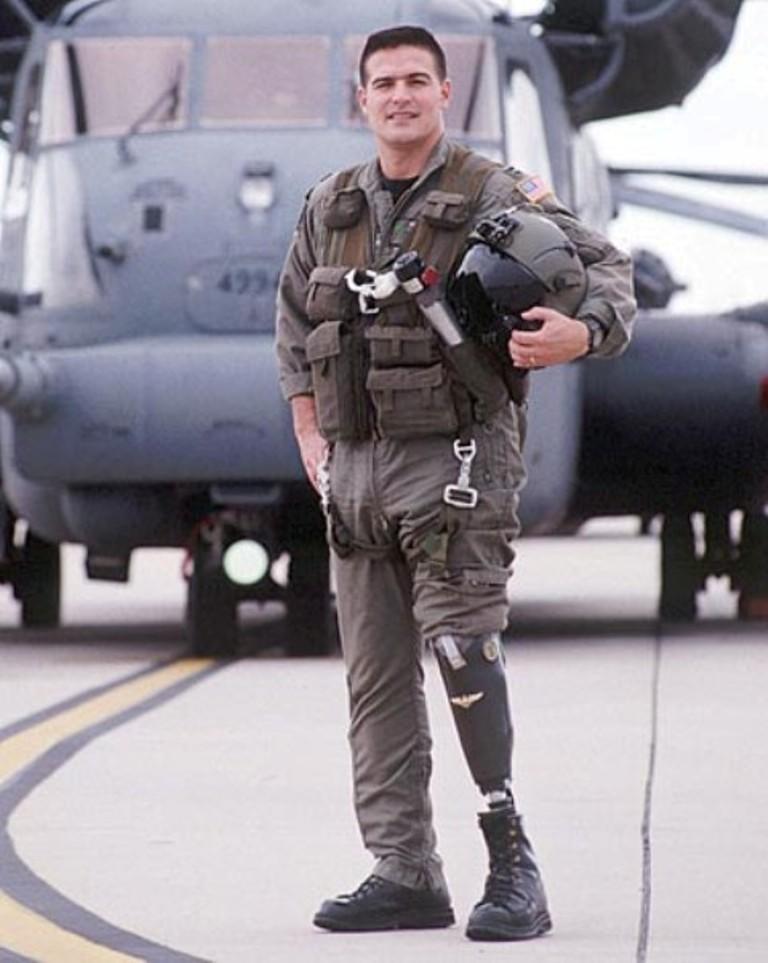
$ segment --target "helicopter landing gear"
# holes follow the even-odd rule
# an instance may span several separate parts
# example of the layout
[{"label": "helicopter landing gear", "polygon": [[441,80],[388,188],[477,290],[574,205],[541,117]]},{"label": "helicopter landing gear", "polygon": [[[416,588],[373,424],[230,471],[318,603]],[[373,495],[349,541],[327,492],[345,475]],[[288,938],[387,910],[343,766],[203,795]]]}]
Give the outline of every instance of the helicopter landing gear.
[{"label": "helicopter landing gear", "polygon": [[329,550],[323,534],[292,547],[287,584],[285,594],[287,630],[285,648],[290,656],[317,656],[326,654],[336,648],[338,643],[337,626],[330,593],[330,563]]},{"label": "helicopter landing gear", "polygon": [[210,544],[201,539],[196,546],[193,557],[193,567],[188,581],[186,618],[187,632],[192,652],[200,657],[231,657],[236,654],[238,643],[237,598],[233,587],[227,578]]},{"label": "helicopter landing gear", "polygon": [[768,517],[760,513],[745,513],[742,521],[737,583],[739,591],[738,602],[738,617],[743,620],[768,619]]},{"label": "helicopter landing gear", "polygon": [[700,567],[696,554],[692,520],[689,514],[674,514],[664,516],[661,534],[661,593],[659,605],[659,617],[664,620],[681,622],[695,620],[697,612],[696,594],[701,587]]},{"label": "helicopter landing gear", "polygon": [[60,623],[61,577],[60,549],[58,544],[50,543],[28,530],[18,556],[13,577],[13,587],[15,596],[21,604],[21,623],[26,628],[39,628],[56,627]]}]

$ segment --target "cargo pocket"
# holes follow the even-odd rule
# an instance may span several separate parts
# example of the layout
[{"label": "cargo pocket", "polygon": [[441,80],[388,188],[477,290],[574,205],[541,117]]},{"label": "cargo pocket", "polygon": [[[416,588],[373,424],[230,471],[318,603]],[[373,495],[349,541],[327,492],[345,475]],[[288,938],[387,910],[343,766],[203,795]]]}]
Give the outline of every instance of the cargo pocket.
[{"label": "cargo pocket", "polygon": [[432,190],[427,195],[425,199],[422,216],[426,222],[433,226],[449,230],[455,230],[465,224],[469,218],[470,212],[469,204],[466,197],[462,194],[437,190]]},{"label": "cargo pocket", "polygon": [[358,331],[350,330],[343,321],[324,321],[307,336],[305,350],[310,366],[319,430],[327,441],[347,440],[361,440],[369,435],[370,422],[365,391],[365,375],[364,342]]},{"label": "cargo pocket", "polygon": [[367,386],[373,404],[378,431],[383,437],[400,439],[438,435],[454,435],[459,427],[447,373],[443,365],[438,363],[425,368],[396,367],[368,371]]},{"label": "cargo pocket", "polygon": [[486,566],[481,568],[471,568],[449,573],[446,581],[454,591],[464,595],[475,596],[480,596],[505,590],[511,576],[510,570],[500,566]]},{"label": "cargo pocket", "polygon": [[308,280],[308,289],[306,305],[306,311],[308,319],[315,322],[353,319],[357,313],[357,296],[347,288],[345,277],[350,270],[348,266],[320,266],[313,269]]},{"label": "cargo pocket", "polygon": [[377,325],[373,324],[366,329],[365,336],[369,344],[371,363],[374,368],[383,368],[421,366],[429,366],[440,360],[440,351],[434,334],[425,328],[400,325]]},{"label": "cargo pocket", "polygon": [[342,321],[328,321],[321,324],[308,335],[306,343],[306,357],[310,364],[317,416],[320,431],[327,440],[334,441],[340,437],[341,420],[340,371],[341,338],[340,333]]}]

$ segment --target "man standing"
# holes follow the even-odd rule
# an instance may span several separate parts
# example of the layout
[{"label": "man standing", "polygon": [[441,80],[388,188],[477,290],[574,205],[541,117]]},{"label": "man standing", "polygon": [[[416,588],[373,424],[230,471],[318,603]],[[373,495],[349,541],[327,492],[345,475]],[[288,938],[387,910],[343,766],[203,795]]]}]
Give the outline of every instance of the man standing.
[{"label": "man standing", "polygon": [[[345,282],[351,268],[387,269],[401,252],[416,250],[445,275],[479,219],[519,205],[544,213],[566,233],[586,266],[587,292],[576,319],[547,307],[533,307],[526,316],[541,323],[539,331],[514,331],[508,346],[511,361],[520,369],[564,363],[591,353],[609,356],[625,348],[634,311],[629,259],[563,209],[538,179],[504,168],[444,138],[444,115],[451,91],[442,49],[428,30],[404,25],[370,35],[361,54],[358,100],[376,140],[377,159],[320,181],[308,196],[280,281],[277,342],[282,390],[292,406],[294,428],[307,476],[322,494],[328,517],[343,654],[347,671],[356,814],[366,848],[376,857],[375,869],[355,892],[324,902],[313,922],[323,928],[342,931],[443,927],[455,921],[433,831],[429,791],[431,745],[423,688],[422,645],[431,644],[443,675],[466,760],[488,807],[478,818],[490,854],[490,870],[482,898],[471,912],[466,935],[477,940],[527,939],[545,933],[551,925],[541,880],[510,789],[512,730],[500,636],[507,619],[506,585],[518,528],[517,499],[525,474],[521,454],[522,408],[497,394],[494,371],[488,369],[488,392],[467,384],[410,297],[397,291],[369,315]],[[466,503],[446,497],[446,485],[477,493]]]}]

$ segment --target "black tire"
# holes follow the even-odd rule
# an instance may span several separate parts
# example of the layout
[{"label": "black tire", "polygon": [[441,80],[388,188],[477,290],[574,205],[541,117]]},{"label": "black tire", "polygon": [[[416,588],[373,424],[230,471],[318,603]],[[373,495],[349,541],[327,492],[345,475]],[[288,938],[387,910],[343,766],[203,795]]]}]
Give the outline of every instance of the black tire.
[{"label": "black tire", "polygon": [[744,515],[741,532],[739,552],[739,578],[738,617],[743,620],[768,619],[768,519],[765,515],[748,513]]},{"label": "black tire", "polygon": [[203,657],[229,658],[236,655],[238,647],[237,599],[223,572],[217,566],[209,564],[206,552],[201,552],[196,556],[194,569],[188,583],[186,618],[187,634],[192,654]]},{"label": "black tire", "polygon": [[61,597],[61,569],[60,548],[58,544],[51,543],[28,531],[17,563],[17,567],[13,577],[15,595],[21,605],[21,623],[26,628],[46,628],[57,627],[60,623]]},{"label": "black tire", "polygon": [[291,555],[286,596],[286,653],[292,656],[322,656],[336,650],[338,646],[338,632],[335,613],[330,590],[330,560],[328,547],[324,539],[310,538],[305,543],[295,546]]},{"label": "black tire", "polygon": [[696,556],[694,535],[691,517],[687,515],[668,515],[664,517],[661,536],[661,592],[659,606],[659,616],[662,620],[682,622],[695,620],[697,613],[697,602],[696,598],[701,582],[700,566]]}]

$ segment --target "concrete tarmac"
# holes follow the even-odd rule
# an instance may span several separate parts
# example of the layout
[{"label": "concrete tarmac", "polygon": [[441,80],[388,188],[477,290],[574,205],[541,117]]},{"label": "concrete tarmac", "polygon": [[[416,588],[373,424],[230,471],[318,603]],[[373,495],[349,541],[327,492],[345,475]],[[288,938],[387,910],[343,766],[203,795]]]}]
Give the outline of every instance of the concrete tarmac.
[{"label": "concrete tarmac", "polygon": [[[0,961],[36,959],[52,963],[144,959],[254,963],[363,960],[423,963],[488,959],[582,963],[748,963],[768,960],[768,752],[764,735],[768,727],[766,624],[733,622],[735,601],[724,585],[714,585],[702,600],[702,621],[689,627],[659,626],[655,619],[657,545],[609,524],[580,539],[524,540],[511,590],[511,629],[506,648],[516,730],[515,791],[548,888],[555,930],[544,939],[518,944],[472,944],[462,935],[467,913],[482,891],[486,860],[476,820],[478,798],[465,768],[435,664],[428,659],[428,685],[435,746],[434,802],[440,845],[459,923],[448,930],[354,935],[327,934],[313,929],[310,916],[324,897],[353,889],[371,868],[354,826],[346,738],[346,691],[340,658],[288,660],[260,645],[274,612],[248,618],[245,658],[213,667],[183,663],[181,680],[151,672],[158,662],[181,655],[183,590],[174,553],[138,553],[132,587],[83,584],[77,549],[67,550],[65,627],[55,633],[19,632],[10,601],[0,602],[0,812],[6,843],[0,842]],[[69,718],[68,739],[43,745],[41,732]],[[153,701],[130,685],[157,686]],[[148,669],[126,688],[115,683]],[[14,740],[29,735],[13,756]],[[84,694],[104,688],[95,701]]]}]

